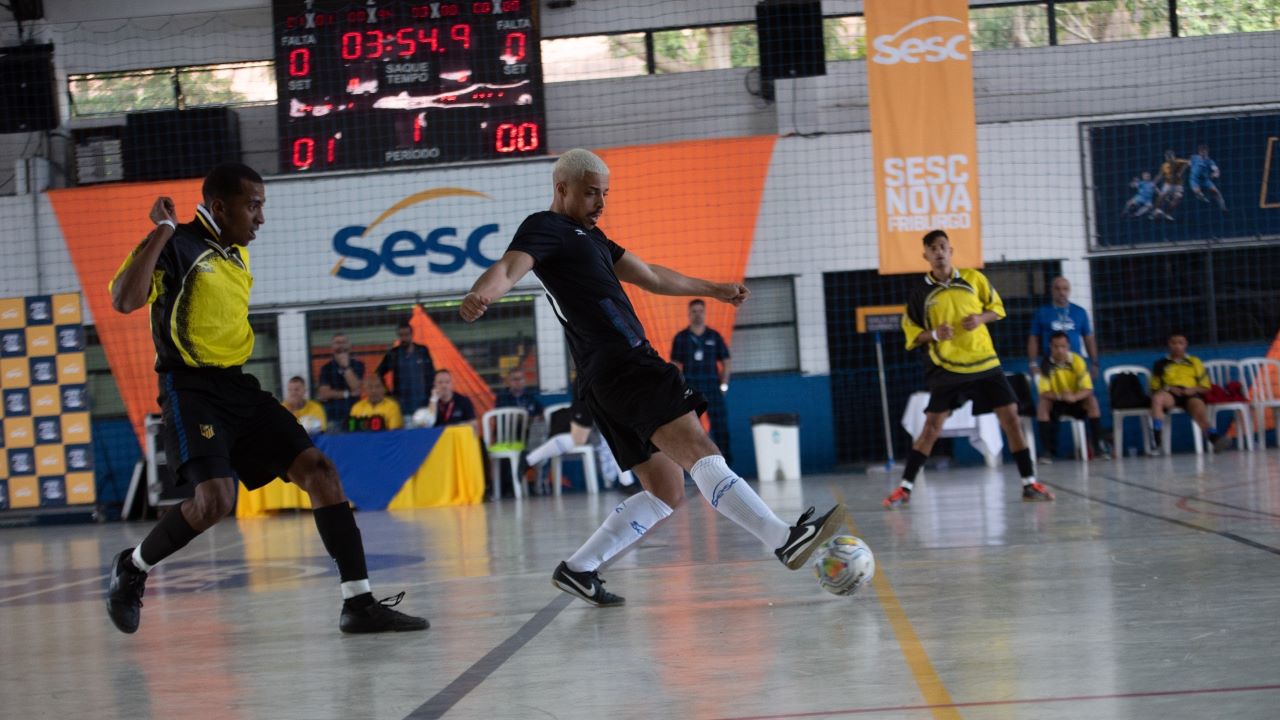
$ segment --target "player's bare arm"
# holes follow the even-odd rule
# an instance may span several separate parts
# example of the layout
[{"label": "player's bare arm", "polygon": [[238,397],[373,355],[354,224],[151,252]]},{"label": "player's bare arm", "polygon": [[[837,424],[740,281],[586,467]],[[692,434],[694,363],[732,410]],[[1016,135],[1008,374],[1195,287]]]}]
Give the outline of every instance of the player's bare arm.
[{"label": "player's bare arm", "polygon": [[111,286],[112,306],[117,312],[128,314],[146,305],[150,293],[152,278],[159,255],[175,232],[175,228],[165,222],[176,224],[176,213],[173,201],[167,197],[158,197],[150,210],[149,217],[156,226],[143,242],[134,260]]},{"label": "player's bare arm", "polygon": [[485,313],[489,304],[496,301],[512,289],[534,266],[534,260],[531,255],[520,251],[507,251],[503,257],[480,276],[465,297],[459,310],[460,316],[467,322],[473,322]]},{"label": "player's bare arm", "polygon": [[631,283],[653,294],[676,296],[708,296],[739,307],[746,299],[750,291],[741,283],[718,283],[702,279],[690,277],[664,266],[648,264],[629,250],[614,265],[615,272],[620,280]]}]

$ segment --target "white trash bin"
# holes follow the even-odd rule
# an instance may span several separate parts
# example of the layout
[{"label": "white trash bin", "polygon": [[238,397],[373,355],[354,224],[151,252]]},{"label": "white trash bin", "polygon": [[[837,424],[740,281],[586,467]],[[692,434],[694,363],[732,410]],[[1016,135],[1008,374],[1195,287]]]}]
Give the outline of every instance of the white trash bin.
[{"label": "white trash bin", "polygon": [[762,481],[795,480],[801,477],[799,434],[799,415],[792,413],[775,413],[751,417],[752,431],[757,468],[757,477]]}]

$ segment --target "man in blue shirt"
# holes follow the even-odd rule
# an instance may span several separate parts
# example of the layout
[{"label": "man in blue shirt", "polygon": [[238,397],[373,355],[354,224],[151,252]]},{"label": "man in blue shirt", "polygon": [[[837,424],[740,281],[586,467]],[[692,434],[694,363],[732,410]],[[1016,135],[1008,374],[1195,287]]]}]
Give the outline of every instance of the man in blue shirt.
[{"label": "man in blue shirt", "polygon": [[397,329],[397,343],[390,348],[376,368],[375,375],[381,378],[388,372],[393,373],[390,396],[395,397],[405,416],[411,416],[415,410],[426,405],[435,374],[435,368],[430,353],[426,347],[413,342],[412,327],[408,321],[402,321]]},{"label": "man in blue shirt", "polygon": [[363,362],[351,356],[349,339],[344,333],[336,333],[332,339],[333,358],[321,368],[317,388],[317,399],[324,404],[331,430],[341,432],[346,429],[351,407],[360,399],[365,369]]},{"label": "man in blue shirt", "polygon": [[506,386],[498,395],[496,399],[496,407],[518,407],[526,410],[532,420],[542,416],[544,407],[538,393],[526,388],[526,378],[523,370],[516,366],[508,372],[506,379]]},{"label": "man in blue shirt", "polygon": [[1207,144],[1200,144],[1197,153],[1190,158],[1190,186],[1197,199],[1203,202],[1209,202],[1206,193],[1213,198],[1220,211],[1226,212],[1225,202],[1221,193],[1214,182],[1221,175],[1217,163],[1209,157],[1209,149]]},{"label": "man in blue shirt", "polygon": [[688,306],[689,327],[676,334],[673,341],[670,359],[681,371],[688,386],[706,397],[708,404],[707,410],[712,440],[721,450],[727,462],[732,462],[729,447],[728,421],[724,395],[727,388],[731,371],[731,362],[729,349],[720,333],[706,326],[706,313],[705,302],[701,299],[693,299]]},{"label": "man in blue shirt", "polygon": [[1027,347],[1030,368],[1033,375],[1039,375],[1038,359],[1042,352],[1046,356],[1050,354],[1050,338],[1056,331],[1067,334],[1071,352],[1085,356],[1084,347],[1088,350],[1087,355],[1091,375],[1097,377],[1099,370],[1099,356],[1091,323],[1087,312],[1080,306],[1069,302],[1070,284],[1066,278],[1059,276],[1051,282],[1051,292],[1052,302],[1040,307],[1033,316]]}]

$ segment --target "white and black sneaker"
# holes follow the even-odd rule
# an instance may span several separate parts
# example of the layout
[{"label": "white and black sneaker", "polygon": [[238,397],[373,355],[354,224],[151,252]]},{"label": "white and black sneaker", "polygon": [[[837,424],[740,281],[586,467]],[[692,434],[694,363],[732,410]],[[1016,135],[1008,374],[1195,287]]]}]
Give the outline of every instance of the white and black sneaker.
[{"label": "white and black sneaker", "polygon": [[786,542],[776,550],[775,554],[782,563],[792,570],[798,569],[806,563],[815,549],[822,543],[834,535],[845,519],[846,508],[843,504],[838,504],[822,516],[810,521],[816,509],[811,506],[801,515],[796,524],[791,527],[789,536]]},{"label": "white and black sneaker", "polygon": [[609,592],[604,589],[604,581],[600,579],[596,571],[580,572],[575,572],[569,569],[566,562],[561,562],[553,573],[552,580],[553,586],[596,607],[606,607],[621,606],[625,604],[625,599]]}]

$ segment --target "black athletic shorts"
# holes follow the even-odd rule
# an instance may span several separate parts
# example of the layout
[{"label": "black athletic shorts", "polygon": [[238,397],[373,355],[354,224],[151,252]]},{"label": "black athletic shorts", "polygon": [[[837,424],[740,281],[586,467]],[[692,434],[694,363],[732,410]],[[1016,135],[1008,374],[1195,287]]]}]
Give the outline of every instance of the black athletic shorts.
[{"label": "black athletic shorts", "polygon": [[293,415],[273,396],[261,388],[256,378],[238,368],[178,372],[162,372],[159,377],[159,399],[164,422],[161,438],[168,463],[181,482],[197,483],[219,477],[237,477],[250,489],[261,487],[277,477],[287,479],[287,469],[301,453],[312,446],[311,440]]},{"label": "black athletic shorts", "polygon": [[1065,415],[1078,419],[1087,419],[1087,412],[1084,401],[1071,403],[1059,400],[1053,402],[1049,412],[1050,418],[1056,420]]},{"label": "black athletic shorts", "polygon": [[583,397],[598,428],[624,471],[648,460],[658,450],[650,441],[653,434],[660,427],[692,411],[702,414],[708,404],[703,396],[687,387],[678,368],[662,359],[650,345],[645,344],[618,354],[595,366],[602,369],[581,386]]},{"label": "black athletic shorts", "polygon": [[931,414],[949,412],[959,408],[967,401],[973,400],[973,415],[989,413],[995,408],[1017,403],[1016,395],[1001,367],[968,376],[939,370],[929,374],[926,383],[931,395],[926,411]]},{"label": "black athletic shorts", "polygon": [[594,428],[594,420],[585,402],[576,396],[570,407],[559,410],[551,415],[548,435],[567,433],[571,431],[570,422],[588,428]]},{"label": "black athletic shorts", "polygon": [[1171,394],[1174,399],[1176,407],[1185,411],[1189,412],[1188,407],[1189,401],[1196,398],[1203,399],[1198,395],[1193,396],[1185,395],[1173,395]]}]

